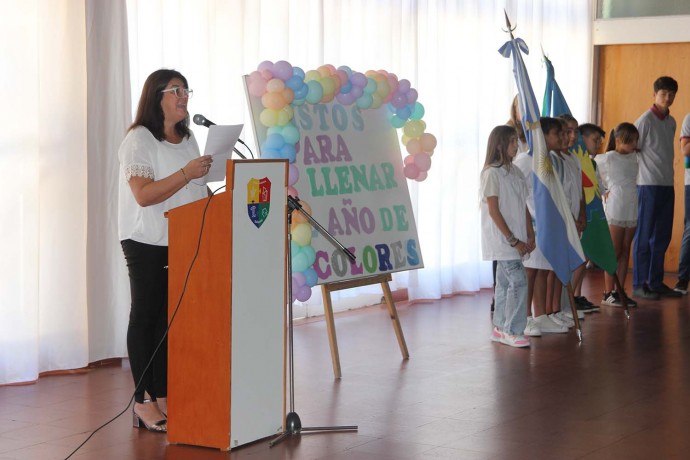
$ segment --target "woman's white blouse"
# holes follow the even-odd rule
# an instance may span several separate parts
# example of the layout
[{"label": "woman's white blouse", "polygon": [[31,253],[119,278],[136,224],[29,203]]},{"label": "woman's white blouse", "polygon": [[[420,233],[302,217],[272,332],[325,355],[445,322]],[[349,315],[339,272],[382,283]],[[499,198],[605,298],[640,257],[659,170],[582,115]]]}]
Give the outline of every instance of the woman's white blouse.
[{"label": "woman's white blouse", "polygon": [[118,226],[120,240],[131,239],[138,242],[160,246],[168,246],[168,223],[164,213],[173,208],[207,197],[207,188],[202,179],[193,180],[164,202],[142,208],[136,201],[128,183],[132,176],[144,177],[159,180],[176,173],[191,160],[199,157],[199,148],[193,134],[178,144],[172,144],[166,141],[158,141],[146,128],[139,126],[128,132],[119,149],[118,156],[120,164],[119,179]]}]

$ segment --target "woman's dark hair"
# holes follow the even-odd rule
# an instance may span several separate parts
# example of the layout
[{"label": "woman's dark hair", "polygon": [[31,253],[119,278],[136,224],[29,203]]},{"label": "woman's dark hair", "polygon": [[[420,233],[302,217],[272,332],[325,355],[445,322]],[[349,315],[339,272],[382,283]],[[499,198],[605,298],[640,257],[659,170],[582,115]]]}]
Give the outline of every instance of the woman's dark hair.
[{"label": "woman's dark hair", "polygon": [[609,141],[607,146],[606,151],[610,151],[615,150],[615,143],[616,139],[620,139],[624,144],[628,144],[634,140],[639,140],[639,132],[634,124],[628,122],[624,122],[619,124],[616,128],[612,130],[609,137]]},{"label": "woman's dark hair", "polygon": [[[184,88],[188,88],[188,83],[186,79],[180,72],[170,69],[159,69],[149,75],[144,84],[138,106],[136,117],[129,129],[130,130],[138,126],[142,126],[148,129],[157,140],[161,141],[165,139],[164,126],[164,115],[161,106],[161,101],[164,95],[161,91],[165,89],[168,84],[172,79],[177,78],[183,82]],[[175,125],[175,131],[182,137],[188,137],[192,134],[189,129],[189,115],[186,118]]]}]

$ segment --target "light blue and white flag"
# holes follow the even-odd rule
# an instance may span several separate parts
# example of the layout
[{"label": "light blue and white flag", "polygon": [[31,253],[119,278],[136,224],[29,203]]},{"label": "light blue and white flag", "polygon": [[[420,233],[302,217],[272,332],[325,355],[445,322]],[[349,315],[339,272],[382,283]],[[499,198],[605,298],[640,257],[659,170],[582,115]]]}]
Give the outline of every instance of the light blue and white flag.
[{"label": "light blue and white flag", "polygon": [[518,98],[522,121],[533,162],[533,193],[535,205],[535,212],[537,245],[551,265],[556,275],[563,284],[569,284],[572,271],[585,261],[577,230],[561,184],[554,173],[539,120],[539,109],[521,53],[529,54],[529,49],[522,39],[515,39],[511,33],[511,40],[505,43],[499,50],[502,55],[513,60],[513,69],[518,90]]}]

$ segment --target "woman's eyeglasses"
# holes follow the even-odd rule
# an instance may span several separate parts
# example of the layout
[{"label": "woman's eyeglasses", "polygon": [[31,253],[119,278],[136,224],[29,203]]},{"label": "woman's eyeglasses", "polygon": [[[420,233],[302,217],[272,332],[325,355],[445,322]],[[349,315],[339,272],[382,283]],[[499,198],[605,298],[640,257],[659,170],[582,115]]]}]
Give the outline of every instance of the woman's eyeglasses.
[{"label": "woman's eyeglasses", "polygon": [[178,98],[184,98],[182,97],[191,98],[193,95],[193,90],[185,88],[175,86],[170,88],[161,91],[162,93],[171,92]]}]

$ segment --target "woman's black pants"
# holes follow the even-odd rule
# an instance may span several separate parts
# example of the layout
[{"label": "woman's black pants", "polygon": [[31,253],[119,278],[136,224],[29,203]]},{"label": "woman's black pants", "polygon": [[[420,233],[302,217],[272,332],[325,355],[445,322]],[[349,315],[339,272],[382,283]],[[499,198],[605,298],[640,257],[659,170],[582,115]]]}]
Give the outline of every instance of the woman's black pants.
[{"label": "woman's black pants", "polygon": [[148,392],[153,400],[159,397],[167,397],[167,338],[158,349],[148,369],[144,372],[153,354],[165,333],[167,327],[168,247],[145,244],[128,239],[121,242],[129,273],[131,296],[131,306],[127,336],[127,343],[130,365],[135,385],[141,381],[135,392],[135,401],[140,403],[144,402],[144,391]]}]

